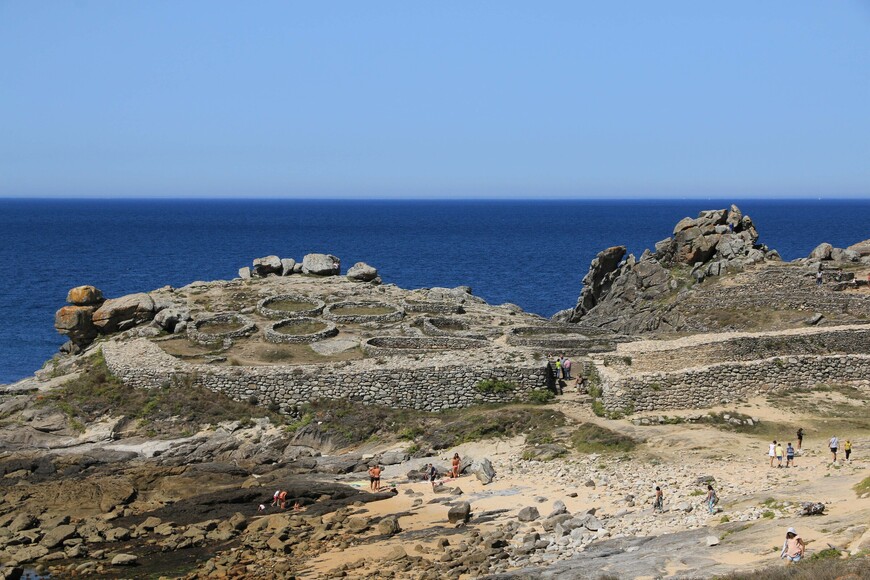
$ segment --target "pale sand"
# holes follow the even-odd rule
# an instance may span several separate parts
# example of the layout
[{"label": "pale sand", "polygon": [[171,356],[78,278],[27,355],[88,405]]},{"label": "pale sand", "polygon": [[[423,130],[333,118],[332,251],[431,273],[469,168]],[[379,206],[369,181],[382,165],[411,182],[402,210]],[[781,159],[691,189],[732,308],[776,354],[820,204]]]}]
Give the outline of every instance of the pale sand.
[{"label": "pale sand", "polygon": [[[792,501],[822,501],[828,504],[825,516],[816,518],[785,517],[747,522],[747,528],[728,534],[716,548],[698,547],[705,556],[739,570],[778,564],[778,549],[787,527],[796,526],[813,551],[824,549],[828,543],[843,547],[855,538],[849,527],[870,522],[870,499],[857,499],[851,487],[870,474],[866,449],[870,448],[870,437],[851,437],[855,446],[854,463],[833,469],[826,447],[828,434],[808,432],[803,456],[798,457],[796,469],[771,469],[768,465],[766,441],[701,425],[666,425],[639,428],[626,421],[608,421],[593,416],[583,407],[571,404],[570,397],[557,407],[578,420],[593,421],[645,439],[647,443],[636,452],[639,464],[653,457],[667,466],[715,476],[718,487],[728,485],[743,490],[723,498],[724,515],[760,505],[768,498]],[[473,476],[465,476],[444,485],[461,488],[464,494],[457,499],[472,503],[471,526],[483,532],[514,517],[522,507],[537,506],[543,519],[550,511],[554,500],[562,500],[572,514],[595,507],[602,513],[613,515],[626,505],[602,488],[594,489],[575,483],[567,484],[554,473],[562,460],[551,461],[542,470],[518,459],[524,445],[523,438],[465,444],[438,457],[445,466],[455,450],[463,457],[490,457],[498,475],[492,484],[484,486]],[[424,503],[443,494],[434,494],[428,482],[398,483],[399,494],[391,499],[367,504],[355,512],[373,517],[398,514],[403,531],[419,531],[438,526],[449,529],[446,505]],[[309,568],[300,578],[316,578],[346,562],[376,558],[383,547],[399,543],[410,554],[436,559],[442,554],[431,549],[435,539],[401,541],[401,536],[380,542],[328,552],[306,563]],[[762,398],[723,411],[737,411],[769,420],[801,419],[799,415],[768,408]],[[684,530],[666,515],[656,520],[651,533],[660,534]],[[387,466],[384,483],[403,480],[409,466]],[[497,510],[507,510],[492,523],[475,524],[474,516]],[[649,516],[650,508],[641,497],[629,518]],[[688,570],[677,556],[668,562],[667,573],[671,575]],[[720,524],[721,513],[706,520],[713,535]],[[423,505],[411,507],[416,498],[405,494],[407,489],[422,493]],[[522,525],[522,530],[540,530],[540,521]],[[506,474],[508,464],[521,468],[518,474]],[[616,460],[605,456],[595,461],[602,465]],[[692,497],[693,502],[699,505],[703,498]],[[458,542],[459,535],[449,537],[452,543]],[[543,503],[536,501],[537,496],[547,498]],[[576,498],[566,497],[571,492],[578,493]],[[784,432],[785,441],[794,434]],[[567,461],[583,460],[575,456]]]}]

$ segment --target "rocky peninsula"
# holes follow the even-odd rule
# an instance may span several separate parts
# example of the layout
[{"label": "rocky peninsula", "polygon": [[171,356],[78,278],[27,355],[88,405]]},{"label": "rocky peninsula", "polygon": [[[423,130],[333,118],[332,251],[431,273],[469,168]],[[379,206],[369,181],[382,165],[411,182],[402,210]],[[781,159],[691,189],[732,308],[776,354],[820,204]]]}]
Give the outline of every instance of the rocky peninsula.
[{"label": "rocky peninsula", "polygon": [[[870,240],[841,249],[822,242],[808,257],[787,263],[765,245],[751,218],[734,205],[678,221],[671,235],[637,258],[621,246],[604,249],[591,263],[575,306],[546,319],[512,304],[489,305],[468,287],[403,289],[382,280],[376,267],[360,262],[343,272],[339,256],[258,257],[232,280],[205,281],[112,298],[90,285],[71,289],[54,325],[68,340],[57,355],[32,376],[0,390],[0,576],[19,579],[25,570],[53,577],[173,578],[673,578],[746,577],[778,562],[773,551],[787,527],[798,527],[817,559],[805,569],[835,561],[842,574],[864,574],[870,542],[870,475],[865,451],[870,445]],[[792,468],[770,467],[766,451],[769,440],[792,441],[799,427],[807,436]],[[857,449],[850,462],[832,462],[826,444],[834,434]],[[663,513],[651,509],[656,485],[666,493]],[[382,467],[381,490],[371,489],[368,469]],[[703,502],[709,484],[722,500],[710,509]],[[571,378],[554,366],[558,356],[571,359]],[[276,490],[287,492],[285,509],[271,504]],[[450,477],[454,452],[460,454],[459,477]],[[436,471],[434,484],[426,478],[429,463]]]}]

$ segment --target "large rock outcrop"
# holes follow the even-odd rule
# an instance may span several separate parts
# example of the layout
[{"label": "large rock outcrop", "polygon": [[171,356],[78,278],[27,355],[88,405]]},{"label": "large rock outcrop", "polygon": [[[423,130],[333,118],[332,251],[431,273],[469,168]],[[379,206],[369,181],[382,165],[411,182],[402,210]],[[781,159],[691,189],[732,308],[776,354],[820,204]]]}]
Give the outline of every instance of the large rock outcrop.
[{"label": "large rock outcrop", "polygon": [[127,329],[146,321],[153,319],[155,312],[155,302],[147,293],[136,293],[105,301],[93,314],[93,323],[101,333],[107,334]]},{"label": "large rock outcrop", "polygon": [[751,219],[733,205],[728,209],[701,211],[697,218],[684,218],[676,224],[672,236],[657,243],[654,252],[647,250],[638,258],[631,254],[626,256],[626,247],[617,246],[605,249],[596,256],[583,280],[583,289],[574,310],[559,312],[553,319],[603,328],[622,333],[634,333],[658,330],[677,330],[683,326],[683,317],[665,297],[679,292],[680,288],[705,278],[743,269],[747,266],[765,260],[779,260],[778,252],[758,243],[759,235]]}]

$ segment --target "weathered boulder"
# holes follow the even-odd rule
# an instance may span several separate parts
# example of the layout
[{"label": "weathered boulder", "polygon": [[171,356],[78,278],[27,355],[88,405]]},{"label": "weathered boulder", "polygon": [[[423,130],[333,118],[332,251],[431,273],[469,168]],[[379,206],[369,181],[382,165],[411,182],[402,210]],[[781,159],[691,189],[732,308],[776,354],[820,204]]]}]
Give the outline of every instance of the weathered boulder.
[{"label": "weathered boulder", "polygon": [[525,507],[520,510],[517,516],[517,519],[522,522],[529,522],[537,520],[540,516],[539,510],[533,506],[528,506],[530,507]]},{"label": "weathered boulder", "polygon": [[392,451],[388,452],[381,453],[378,463],[381,465],[394,465],[399,464],[409,459],[408,453],[401,451]]},{"label": "weathered boulder", "polygon": [[254,259],[253,263],[252,274],[258,276],[266,276],[270,274],[281,274],[283,268],[281,260],[277,255],[272,255]]},{"label": "weathered boulder", "polygon": [[866,256],[870,256],[870,239],[856,243],[845,249],[856,252],[862,257]]},{"label": "weathered boulder", "polygon": [[143,322],[151,320],[154,316],[155,305],[151,296],[145,293],[136,293],[105,301],[93,314],[93,323],[100,333],[106,334],[125,330]]},{"label": "weathered boulder", "polygon": [[456,505],[451,507],[448,511],[448,519],[450,523],[463,523],[468,521],[470,517],[471,507],[469,502],[461,502]]},{"label": "weathered boulder", "polygon": [[138,559],[136,555],[122,553],[114,556],[111,561],[111,566],[132,566],[136,564]]},{"label": "weathered boulder", "polygon": [[829,243],[820,243],[809,255],[808,258],[811,260],[830,260],[833,249],[833,246]]},{"label": "weathered boulder", "polygon": [[356,281],[369,282],[378,277],[378,273],[377,269],[363,262],[357,262],[347,272],[347,278]]},{"label": "weathered boulder", "polygon": [[325,276],[338,275],[340,272],[340,259],[334,255],[328,254],[321,254],[313,253],[304,256],[302,264],[302,273]]},{"label": "weathered boulder", "polygon": [[360,533],[368,529],[370,525],[368,518],[362,516],[358,516],[349,518],[345,523],[345,527],[350,531],[354,533]]},{"label": "weathered boulder", "polygon": [[583,289],[575,311],[576,316],[581,316],[594,308],[609,291],[615,277],[616,272],[620,262],[625,255],[627,249],[623,246],[615,246],[606,249],[599,253],[592,261],[588,272],[582,281]]},{"label": "weathered boulder", "polygon": [[470,473],[474,474],[484,485],[491,483],[495,476],[495,471],[490,460],[487,458],[483,458],[478,460],[474,461],[469,469]]},{"label": "weathered boulder", "polygon": [[40,543],[47,548],[54,548],[62,544],[66,540],[76,535],[76,526],[68,524],[64,525],[60,525],[48,531],[44,536]]},{"label": "weathered boulder", "polygon": [[93,286],[88,285],[84,285],[70,289],[67,296],[66,301],[70,304],[80,306],[87,306],[100,304],[104,299],[101,291]]},{"label": "weathered boulder", "polygon": [[238,270],[238,277],[244,280],[247,280],[251,278],[251,268],[249,267],[243,267]]},{"label": "weathered boulder", "polygon": [[287,276],[293,274],[296,263],[295,259],[290,258],[281,259],[281,276]]},{"label": "weathered boulder", "polygon": [[192,319],[189,308],[178,306],[171,306],[161,310],[154,316],[154,322],[160,327],[170,333],[174,332],[180,322],[186,322]]},{"label": "weathered boulder", "polygon": [[378,522],[377,529],[378,533],[382,535],[391,536],[399,533],[401,529],[395,516],[386,516]]},{"label": "weathered boulder", "polygon": [[32,514],[23,513],[18,515],[8,524],[7,529],[13,533],[22,531],[32,529],[38,526],[39,522]]},{"label": "weathered boulder", "polygon": [[97,306],[76,306],[65,306],[58,310],[55,316],[55,329],[61,334],[69,336],[72,343],[80,347],[85,346],[94,340],[98,333],[97,327],[93,323],[93,315]]}]

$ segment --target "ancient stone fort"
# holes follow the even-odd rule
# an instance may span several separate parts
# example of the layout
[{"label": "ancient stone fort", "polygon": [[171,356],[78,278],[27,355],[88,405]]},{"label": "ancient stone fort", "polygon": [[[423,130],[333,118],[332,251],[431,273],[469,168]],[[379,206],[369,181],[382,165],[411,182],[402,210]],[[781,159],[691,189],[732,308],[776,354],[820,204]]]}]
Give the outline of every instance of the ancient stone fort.
[{"label": "ancient stone fort", "polygon": [[809,257],[786,264],[761,242],[751,219],[734,206],[679,221],[672,235],[638,258],[617,247],[603,250],[591,264],[576,306],[545,319],[511,304],[489,305],[465,287],[406,290],[382,282],[375,268],[359,262],[342,275],[339,257],[312,253],[300,261],[272,256],[258,259],[231,281],[199,282],[106,300],[98,289],[86,285],[69,291],[68,304],[57,312],[56,328],[71,339],[62,349],[73,356],[101,350],[109,370],[132,387],[149,388],[196,385],[288,412],[313,399],[329,398],[431,411],[529,398],[536,391],[558,392],[567,386],[553,375],[548,355],[563,355],[573,360],[573,374],[583,379],[576,387],[591,392],[607,411],[624,414],[651,410],[705,408],[756,395],[837,383],[870,387],[870,289],[867,285],[870,251],[866,243],[843,250],[822,243]]}]

